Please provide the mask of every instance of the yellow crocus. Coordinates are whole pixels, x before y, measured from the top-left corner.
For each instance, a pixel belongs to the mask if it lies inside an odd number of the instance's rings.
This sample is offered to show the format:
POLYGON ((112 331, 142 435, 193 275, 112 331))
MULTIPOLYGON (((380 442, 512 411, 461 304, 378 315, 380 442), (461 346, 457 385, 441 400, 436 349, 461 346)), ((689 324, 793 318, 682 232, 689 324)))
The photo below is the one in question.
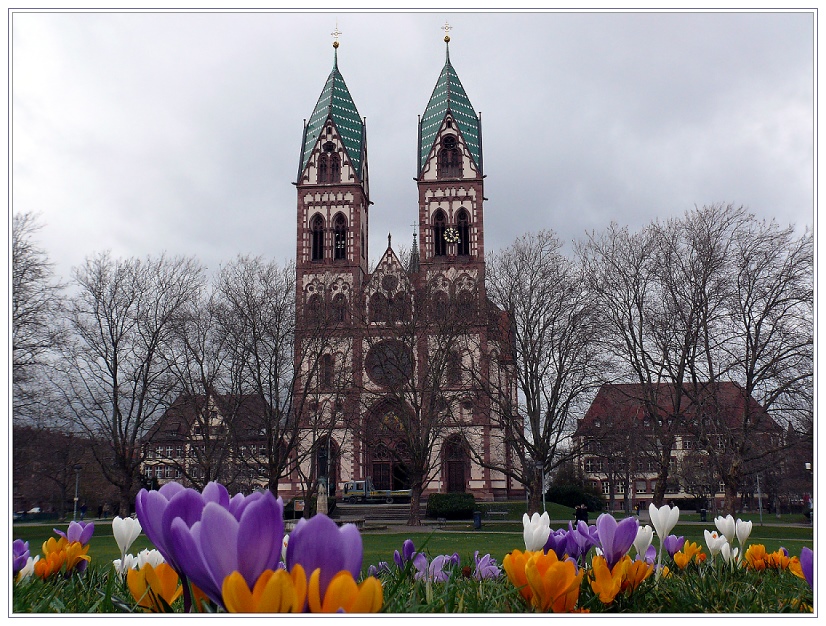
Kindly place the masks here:
POLYGON ((632 561, 627 554, 614 568, 621 567, 622 575, 622 591, 632 593, 638 588, 640 584, 654 572, 654 565, 650 564, 643 560, 632 561))
POLYGON ((545 555, 539 550, 526 561, 524 572, 533 595, 532 600, 533 606, 542 611, 551 610, 556 613, 573 611, 578 599, 581 580, 584 574, 582 570, 577 575, 575 563, 567 560, 559 561, 554 551, 550 551, 545 555))
POLYGON ((235 571, 224 579, 222 587, 222 600, 227 611, 233 613, 295 613, 303 611, 306 595, 306 578, 303 568, 296 564, 291 574, 284 570, 265 570, 250 590, 241 574, 235 571))
POLYGON ((79 542, 73 542, 66 545, 64 551, 66 555, 66 570, 67 574, 73 570, 80 562, 85 561, 89 562, 92 558, 87 555, 89 548, 89 543, 85 547, 79 542))
POLYGON ((802 570, 802 566, 798 557, 791 557, 788 567, 788 570, 796 576, 800 578, 805 580, 805 575, 802 570))
POLYGON ((51 537, 42 544, 42 552, 47 556, 54 553, 64 551, 69 541, 64 537, 57 539, 51 537))
POLYGON ((503 562, 503 567, 511 583, 518 589, 521 596, 528 602, 532 602, 533 593, 528 583, 525 573, 525 567, 529 559, 537 553, 530 551, 522 552, 515 549, 504 557, 503 562))
POLYGON ((179 584, 178 574, 166 563, 161 563, 154 567, 147 562, 140 570, 130 569, 127 573, 127 584, 133 597, 140 607, 149 612, 164 612, 165 608, 161 600, 169 607, 181 596, 183 589, 179 584))
POLYGON ((612 602, 621 589, 622 583, 622 573, 621 562, 616 564, 613 570, 609 570, 606 559, 602 556, 597 555, 593 557, 590 583, 593 590, 598 596, 600 600, 603 604, 608 604, 612 602))
POLYGON ((680 569, 684 569, 693 560, 698 563, 704 560, 705 556, 699 544, 686 541, 682 550, 674 554, 674 560, 676 564, 680 569))
POLYGON ((765 546, 761 544, 752 544, 747 549, 744 556, 747 566, 751 569, 758 570, 763 570, 767 567, 768 555, 765 550, 765 546))
POLYGON ((310 577, 307 592, 310 611, 314 613, 333 613, 337 612, 354 613, 377 613, 383 604, 383 592, 381 584, 375 577, 368 577, 358 586, 349 571, 341 571, 332 578, 322 600, 320 590, 320 569, 315 569, 310 577))

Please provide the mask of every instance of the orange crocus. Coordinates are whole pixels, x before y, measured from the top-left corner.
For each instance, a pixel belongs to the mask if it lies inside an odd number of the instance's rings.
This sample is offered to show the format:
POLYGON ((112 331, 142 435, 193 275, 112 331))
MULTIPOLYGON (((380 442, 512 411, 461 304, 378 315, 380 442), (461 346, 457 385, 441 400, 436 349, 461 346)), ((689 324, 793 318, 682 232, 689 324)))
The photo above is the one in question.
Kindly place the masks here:
POLYGON ((178 574, 167 563, 161 563, 154 567, 147 562, 140 570, 129 569, 127 573, 127 585, 138 606, 149 612, 164 612, 167 606, 171 606, 182 594, 183 589, 179 584, 178 574))
POLYGON ((297 613, 303 610, 306 597, 306 578, 303 568, 296 564, 291 574, 284 570, 265 570, 255 583, 251 591, 240 572, 235 571, 224 579, 222 587, 222 600, 227 611, 233 613, 297 613))
POLYGON ((80 542, 75 541, 66 545, 64 552, 66 556, 66 572, 67 574, 73 570, 77 565, 83 561, 91 562, 91 558, 87 554, 90 545, 83 546, 80 542))
POLYGON ((528 602, 532 602, 533 593, 529 585, 525 572, 525 567, 529 559, 536 553, 531 551, 522 552, 516 549, 504 557, 503 562, 503 567, 511 583, 518 589, 521 596, 528 602))
POLYGON ((47 556, 53 553, 64 551, 69 541, 64 537, 57 539, 51 537, 42 543, 42 552, 47 556))
POLYGON ((43 558, 39 559, 34 565, 34 572, 40 579, 45 579, 60 571, 66 562, 67 556, 65 551, 59 550, 45 553, 43 558))
POLYGON ((310 611, 314 613, 334 613, 342 611, 346 613, 377 613, 382 606, 383 602, 383 591, 380 581, 372 576, 365 579, 361 584, 357 584, 349 571, 343 570, 336 574, 330 582, 321 599, 320 581, 321 569, 315 569, 310 577, 307 592, 310 611))
POLYGON ((615 567, 622 565, 622 591, 632 593, 638 588, 640 584, 654 572, 654 565, 642 560, 631 561, 630 557, 627 554, 615 567))
POLYGON ((573 611, 578 600, 580 585, 584 571, 577 573, 575 564, 570 560, 559 561, 554 551, 549 551, 546 555, 539 551, 533 554, 526 562, 524 572, 532 592, 532 603, 534 607, 542 611, 550 610, 556 613, 573 611))

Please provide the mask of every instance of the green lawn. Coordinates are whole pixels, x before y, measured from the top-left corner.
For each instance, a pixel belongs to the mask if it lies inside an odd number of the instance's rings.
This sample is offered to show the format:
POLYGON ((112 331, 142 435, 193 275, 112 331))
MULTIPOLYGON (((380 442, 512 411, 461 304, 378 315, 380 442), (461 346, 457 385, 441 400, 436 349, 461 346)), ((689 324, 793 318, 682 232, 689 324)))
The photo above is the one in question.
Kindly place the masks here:
MULTIPOLYGON (((472 522, 449 522, 442 531, 423 526, 422 532, 410 534, 396 534, 376 532, 366 532, 362 534, 364 550, 364 567, 383 561, 392 563, 394 550, 400 550, 405 539, 411 538, 417 549, 423 549, 431 555, 459 553, 463 563, 469 562, 477 549, 481 555, 489 553, 501 563, 504 556, 513 549, 524 549, 521 522, 491 523, 483 522, 483 529, 474 532, 472 522)), ((803 546, 813 547, 813 533, 811 525, 780 526, 767 524, 761 526, 755 521, 749 543, 763 543, 768 551, 773 551, 783 545, 792 555, 799 555, 803 546)), ((119 551, 112 535, 111 524, 97 522, 89 553, 95 563, 106 563, 120 557, 119 551)), ((54 535, 52 528, 56 527, 65 530, 68 524, 18 525, 13 526, 13 539, 29 540, 31 555, 40 554, 42 542, 54 535)), ((703 530, 714 530, 713 521, 706 524, 678 524, 673 532, 701 545, 706 552, 703 530)), ((145 535, 141 535, 129 551, 136 554, 145 548, 152 547, 145 535)), ((659 546, 658 540, 655 536, 654 545, 659 546)), ((559 525, 551 525, 555 530, 559 525)))

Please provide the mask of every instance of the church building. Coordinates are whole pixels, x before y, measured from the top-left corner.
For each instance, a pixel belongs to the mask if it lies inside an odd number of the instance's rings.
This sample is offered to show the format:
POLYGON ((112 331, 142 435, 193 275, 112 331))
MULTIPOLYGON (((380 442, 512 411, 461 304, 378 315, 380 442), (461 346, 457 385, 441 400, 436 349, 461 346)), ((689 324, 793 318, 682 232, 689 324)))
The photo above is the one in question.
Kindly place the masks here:
POLYGON ((334 65, 302 135, 297 180, 296 319, 295 361, 298 373, 294 395, 305 455, 301 475, 314 477, 340 495, 343 482, 368 478, 380 489, 420 489, 425 498, 429 493, 470 492, 479 500, 506 499, 524 493, 502 470, 512 462, 504 425, 491 413, 492 394, 505 394, 515 400, 507 314, 488 301, 485 288, 484 185, 481 122, 450 60, 447 35, 445 62, 418 126, 417 171, 418 208, 398 217, 418 224, 411 251, 400 258, 389 240, 374 269, 369 266, 369 218, 371 209, 366 127, 338 67, 338 41, 334 42, 334 65))

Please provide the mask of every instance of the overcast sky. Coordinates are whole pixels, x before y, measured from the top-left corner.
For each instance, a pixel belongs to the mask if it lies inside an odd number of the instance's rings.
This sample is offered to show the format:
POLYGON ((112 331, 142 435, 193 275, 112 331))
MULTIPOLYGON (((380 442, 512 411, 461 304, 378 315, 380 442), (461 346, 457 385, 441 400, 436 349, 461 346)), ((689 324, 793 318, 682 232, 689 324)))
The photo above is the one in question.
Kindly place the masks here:
POLYGON ((696 205, 722 202, 744 205, 759 216, 802 227, 814 224, 814 17, 806 13, 31 13, 12 14, 12 204, 14 212, 37 211, 45 225, 38 238, 63 278, 87 256, 107 249, 120 257, 167 253, 194 256, 212 270, 239 254, 256 254, 282 261, 295 257, 295 186, 304 119, 309 117, 333 64, 332 30, 340 29, 339 67, 367 127, 371 193, 369 255, 376 261, 391 231, 395 248, 410 245, 417 208, 416 170, 417 126, 444 63, 443 24, 451 23, 450 58, 475 109, 482 114, 485 190, 486 250, 503 248, 525 231, 552 228, 567 242, 616 222, 636 228, 656 218, 676 217, 696 205))

